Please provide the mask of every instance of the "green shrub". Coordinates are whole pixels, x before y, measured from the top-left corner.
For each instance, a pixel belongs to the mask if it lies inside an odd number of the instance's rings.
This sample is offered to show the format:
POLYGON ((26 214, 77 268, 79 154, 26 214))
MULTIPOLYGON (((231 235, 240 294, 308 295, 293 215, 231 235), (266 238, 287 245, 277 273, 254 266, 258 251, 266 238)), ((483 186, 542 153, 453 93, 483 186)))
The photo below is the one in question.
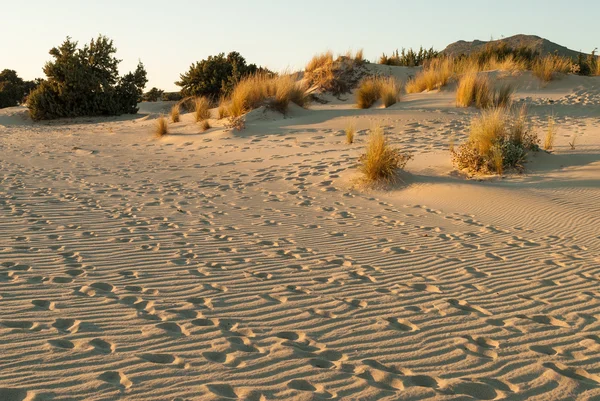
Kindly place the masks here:
POLYGON ((397 50, 389 57, 384 53, 379 60, 379 64, 398 66, 406 66, 413 67, 422 65, 427 60, 435 58, 439 56, 439 52, 431 48, 427 50, 422 47, 420 47, 418 51, 414 51, 411 47, 407 52, 403 47, 401 53, 397 50))
POLYGON ((155 87, 152 87, 148 92, 144 93, 144 94, 142 98, 143 101, 154 102, 159 101, 157 100, 162 99, 164 92, 164 91, 159 89, 155 87))
POLYGON ((135 71, 119 77, 118 72, 119 60, 113 56, 116 51, 112 41, 102 35, 79 50, 76 43, 67 38, 60 47, 51 49, 49 54, 55 59, 46 64, 43 70, 47 77, 28 97, 28 105, 31 117, 35 120, 42 120, 69 117, 132 114, 137 113, 137 104, 141 99, 144 87, 147 82, 146 73, 143 64, 139 63, 135 71))
POLYGON ((39 80, 33 81, 25 81, 18 76, 15 70, 4 69, 0 74, 0 108, 11 107, 19 105, 29 93, 33 89, 39 84, 39 80))
POLYGON ((221 53, 216 56, 210 56, 206 59, 191 65, 189 71, 180 75, 180 80, 174 83, 182 88, 181 92, 183 96, 205 96, 212 100, 215 100, 222 96, 226 96, 231 93, 236 83, 246 76, 255 74, 260 72, 274 74, 263 67, 258 67, 254 64, 247 64, 245 59, 238 52, 231 52, 226 57, 224 53, 221 53))

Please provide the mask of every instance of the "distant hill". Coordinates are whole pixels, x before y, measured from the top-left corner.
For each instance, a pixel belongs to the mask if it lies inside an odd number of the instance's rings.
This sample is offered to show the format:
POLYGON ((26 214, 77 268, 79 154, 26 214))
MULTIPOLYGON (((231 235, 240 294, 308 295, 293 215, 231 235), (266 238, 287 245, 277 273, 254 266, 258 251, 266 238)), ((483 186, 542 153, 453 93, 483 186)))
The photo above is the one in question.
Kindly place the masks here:
POLYGON ((509 46, 513 48, 523 47, 524 46, 540 53, 541 55, 558 53, 561 56, 574 58, 578 56, 580 52, 572 50, 543 38, 533 35, 528 35, 519 34, 510 37, 492 41, 485 41, 475 40, 471 42, 463 41, 458 41, 448 45, 442 53, 451 56, 457 56, 463 54, 469 54, 483 49, 488 43, 497 44, 504 42, 509 46))

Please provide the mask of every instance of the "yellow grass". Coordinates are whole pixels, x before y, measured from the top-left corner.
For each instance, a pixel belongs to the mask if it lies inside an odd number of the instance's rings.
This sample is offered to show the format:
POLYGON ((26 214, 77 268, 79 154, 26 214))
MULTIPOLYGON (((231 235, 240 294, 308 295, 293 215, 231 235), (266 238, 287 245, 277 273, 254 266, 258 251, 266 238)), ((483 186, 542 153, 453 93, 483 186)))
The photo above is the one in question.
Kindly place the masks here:
POLYGON ((404 169, 411 156, 403 153, 398 149, 390 146, 381 127, 377 127, 371 131, 365 152, 360 158, 360 170, 363 174, 365 182, 369 183, 384 182, 396 182, 398 171, 404 169))
POLYGON ((159 116, 156 122, 155 129, 155 135, 158 137, 162 137, 168 134, 168 122, 166 118, 162 115, 160 116, 159 116))
POLYGON ((180 106, 179 104, 175 104, 171 109, 170 115, 172 123, 176 123, 180 121, 180 106))
POLYGON ((202 130, 205 131, 211 128, 210 124, 208 120, 203 120, 200 124, 202 130))
POLYGON ((362 81, 356 91, 356 97, 357 107, 361 109, 366 109, 371 107, 381 96, 381 79, 374 77, 368 77, 362 81))
POLYGON ((203 97, 198 97, 194 99, 195 112, 194 110, 195 121, 198 122, 207 119, 211 117, 210 110, 210 101, 206 97, 202 96, 203 97))
POLYGON ((441 88, 447 84, 454 74, 454 64, 452 59, 448 58, 441 58, 437 59, 434 59, 427 63, 419 73, 406 84, 406 93, 419 93, 428 90, 428 91, 441 88))
POLYGON ((548 82, 554 79, 556 79, 559 74, 566 74, 571 71, 572 63, 571 59, 553 55, 548 55, 539 59, 533 64, 532 69, 533 74, 544 82, 548 82))
POLYGON ((547 150, 552 150, 555 142, 556 134, 555 121, 554 116, 550 116, 548 119, 548 125, 544 139, 543 149, 547 150))
POLYGON ((223 97, 221 97, 219 101, 218 109, 217 110, 218 114, 218 118, 219 120, 224 118, 228 116, 227 113, 227 102, 225 98, 223 97))
POLYGON ((463 75, 459 81, 456 94, 456 103, 458 107, 465 107, 474 106, 482 109, 492 107, 509 107, 512 102, 512 95, 515 89, 510 85, 503 85, 499 90, 495 90, 487 75, 479 73, 475 70, 471 70, 463 75))
POLYGON ((380 91, 382 100, 385 108, 389 107, 394 104, 399 100, 400 92, 400 86, 395 78, 391 77, 381 79, 381 86, 380 91))
POLYGON ((503 137, 506 131, 506 126, 508 118, 505 110, 501 108, 496 108, 483 111, 481 115, 473 119, 471 126, 469 139, 474 146, 478 150, 479 154, 486 155, 490 155, 494 144, 498 142, 499 138, 503 137))
POLYGON ((237 84, 232 92, 227 109, 227 114, 231 117, 238 117, 253 109, 257 108, 264 105, 286 114, 290 102, 295 103, 304 108, 309 101, 305 88, 301 82, 297 81, 295 75, 284 75, 273 77, 262 74, 257 74, 243 79, 237 84))
POLYGON ((349 144, 354 144, 355 128, 353 124, 348 124, 348 125, 345 130, 346 138, 346 143, 349 144))
POLYGON ((333 54, 331 51, 327 51, 327 52, 315 55, 309 62, 306 66, 305 69, 306 72, 313 72, 318 69, 323 68, 329 65, 333 64, 334 59, 333 58, 333 54))
POLYGON ((363 49, 359 49, 355 54, 354 58, 355 62, 363 62, 364 60, 364 54, 363 49))

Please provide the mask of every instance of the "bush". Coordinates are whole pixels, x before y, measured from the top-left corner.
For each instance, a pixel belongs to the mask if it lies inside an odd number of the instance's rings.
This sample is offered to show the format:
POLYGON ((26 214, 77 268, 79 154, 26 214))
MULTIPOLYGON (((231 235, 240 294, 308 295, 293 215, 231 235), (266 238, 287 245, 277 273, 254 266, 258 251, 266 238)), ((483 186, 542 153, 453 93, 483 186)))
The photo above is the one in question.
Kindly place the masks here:
POLYGON ((366 150, 364 154, 360 156, 359 160, 360 164, 360 171, 363 173, 365 182, 370 183, 384 182, 388 183, 397 181, 399 170, 403 170, 412 156, 406 153, 402 153, 399 149, 391 147, 388 142, 381 127, 378 127, 371 131, 366 150))
POLYGON ((470 136, 467 141, 452 151, 453 161, 458 168, 467 170, 474 173, 494 173, 501 174, 508 169, 523 170, 528 152, 539 150, 539 138, 529 129, 525 108, 516 116, 512 116, 508 110, 503 108, 495 108, 483 112, 472 120, 470 136))
POLYGON ((399 100, 400 92, 400 86, 396 80, 396 79, 392 77, 388 77, 381 80, 381 96, 383 103, 386 108, 394 104, 399 100))
POLYGON ((221 53, 216 56, 210 56, 206 59, 191 65, 189 71, 180 75, 180 80, 174 84, 182 87, 181 92, 183 96, 205 96, 212 100, 216 100, 221 96, 229 95, 238 81, 247 76, 259 73, 272 74, 271 72, 263 68, 258 67, 254 64, 247 64, 245 59, 238 52, 231 52, 226 57, 224 53, 221 53))
POLYGON ((403 47, 400 54, 397 50, 389 57, 383 54, 379 60, 379 64, 398 66, 404 66, 413 67, 422 65, 426 61, 435 58, 439 56, 439 52, 431 48, 427 50, 420 47, 418 51, 414 51, 411 47, 407 52, 403 47))
POLYGON ((183 98, 180 92, 164 92, 161 97, 163 101, 179 101, 183 99, 183 98))
POLYGON ((4 69, 0 74, 0 108, 11 107, 19 105, 29 93, 33 89, 40 83, 37 81, 25 81, 18 76, 15 70, 4 69))
POLYGON ((48 62, 43 69, 47 77, 28 97, 28 105, 31 117, 35 120, 53 119, 66 117, 134 114, 138 112, 137 104, 141 99, 144 87, 147 82, 146 71, 140 62, 136 70, 121 77, 117 74, 119 61, 114 57, 115 49, 112 41, 102 35, 79 50, 76 43, 67 38, 60 47, 51 49, 49 54, 54 57, 54 61, 48 62))
POLYGON ((510 85, 503 85, 499 90, 495 90, 487 75, 481 74, 474 70, 464 74, 460 79, 457 87, 456 100, 457 106, 462 107, 474 106, 483 109, 491 107, 507 107, 511 105, 514 88, 510 85))
POLYGON ((143 94, 142 100, 150 102, 155 102, 162 98, 164 93, 164 91, 156 88, 157 87, 153 87, 147 92, 143 94))

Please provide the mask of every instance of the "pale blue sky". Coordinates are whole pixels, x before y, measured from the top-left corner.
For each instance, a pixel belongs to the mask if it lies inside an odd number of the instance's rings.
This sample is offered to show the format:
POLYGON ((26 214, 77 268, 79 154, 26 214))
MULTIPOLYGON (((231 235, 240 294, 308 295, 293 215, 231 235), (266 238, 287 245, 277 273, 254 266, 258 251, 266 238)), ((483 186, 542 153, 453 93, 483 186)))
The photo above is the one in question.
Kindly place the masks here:
POLYGON ((377 1, 337 0, 177 0, 173 1, 137 0, 29 0, 25 1, 9 0, 1 6, 0 41, 0 70, 6 68, 15 69, 23 78, 30 79, 42 76, 42 66, 49 58, 49 49, 60 44, 67 35, 82 43, 102 33, 115 41, 123 72, 133 69, 140 58, 145 65, 149 78, 148 88, 154 86, 168 90, 178 90, 174 83, 192 62, 220 52, 238 51, 249 61, 276 70, 301 68, 315 53, 330 49, 337 53, 364 47, 365 55, 370 61, 401 47, 431 46, 440 50, 453 41, 498 38, 519 33, 535 34, 573 49, 589 52, 600 45, 600 0, 507 0, 501 1, 445 0, 381 0, 377 1))

